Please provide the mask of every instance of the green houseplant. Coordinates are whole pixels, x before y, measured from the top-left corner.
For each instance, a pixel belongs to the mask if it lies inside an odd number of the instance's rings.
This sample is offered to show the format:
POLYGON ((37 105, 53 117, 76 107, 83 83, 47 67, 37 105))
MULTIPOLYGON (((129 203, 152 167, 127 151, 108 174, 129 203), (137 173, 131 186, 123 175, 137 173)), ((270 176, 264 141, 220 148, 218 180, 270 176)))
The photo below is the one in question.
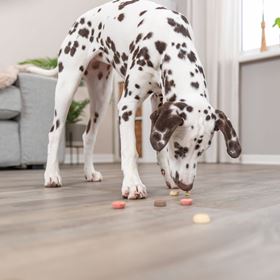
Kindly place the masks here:
POLYGON ((81 101, 77 101, 73 100, 71 105, 70 106, 66 122, 66 141, 68 146, 71 146, 76 145, 81 142, 82 138, 82 134, 87 126, 80 124, 77 122, 81 121, 81 116, 83 115, 85 108, 89 103, 89 99, 86 99, 81 101))
POLYGON ((277 19, 276 17, 273 27, 277 26, 276 25, 280 28, 280 17, 278 17, 277 19))

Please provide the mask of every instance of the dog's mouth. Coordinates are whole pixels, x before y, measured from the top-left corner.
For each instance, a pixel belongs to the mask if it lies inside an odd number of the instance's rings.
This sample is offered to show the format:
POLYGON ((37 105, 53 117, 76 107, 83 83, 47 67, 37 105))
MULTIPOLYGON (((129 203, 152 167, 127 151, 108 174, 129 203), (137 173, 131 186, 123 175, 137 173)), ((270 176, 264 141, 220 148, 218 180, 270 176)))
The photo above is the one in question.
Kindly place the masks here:
POLYGON ((177 171, 176 174, 175 179, 173 176, 172 178, 175 183, 178 187, 184 191, 188 192, 189 191, 193 188, 193 183, 189 184, 186 184, 182 182, 183 181, 179 179, 179 175, 177 171))

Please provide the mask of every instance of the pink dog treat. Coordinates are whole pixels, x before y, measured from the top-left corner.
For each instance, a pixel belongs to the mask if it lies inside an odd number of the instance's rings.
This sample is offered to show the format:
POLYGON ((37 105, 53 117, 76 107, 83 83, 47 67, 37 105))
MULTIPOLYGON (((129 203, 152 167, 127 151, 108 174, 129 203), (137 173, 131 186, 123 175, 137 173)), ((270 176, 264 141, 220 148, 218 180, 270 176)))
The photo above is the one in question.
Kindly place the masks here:
POLYGON ((184 206, 188 206, 192 205, 192 199, 188 198, 184 198, 180 200, 180 204, 184 206))
POLYGON ((125 208, 126 204, 125 202, 121 201, 115 201, 113 202, 112 203, 112 208, 117 209, 121 209, 125 208))

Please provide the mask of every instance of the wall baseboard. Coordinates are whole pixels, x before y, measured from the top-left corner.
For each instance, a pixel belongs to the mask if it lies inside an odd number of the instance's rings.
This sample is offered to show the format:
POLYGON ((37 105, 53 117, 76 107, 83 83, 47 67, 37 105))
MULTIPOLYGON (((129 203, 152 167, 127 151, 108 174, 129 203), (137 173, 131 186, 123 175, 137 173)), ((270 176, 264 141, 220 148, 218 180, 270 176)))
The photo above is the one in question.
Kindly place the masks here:
MULTIPOLYGON (((114 155, 112 154, 93 154, 93 162, 96 163, 111 163, 115 162, 114 159, 114 155)), ((76 153, 73 153, 72 160, 72 164, 83 163, 84 163, 84 159, 82 154, 81 152, 78 156, 76 153)), ((66 164, 70 164, 71 162, 71 160, 70 153, 66 153, 65 156, 64 163, 66 164)))
POLYGON ((246 155, 242 155, 241 159, 241 163, 244 164, 277 164, 275 165, 280 164, 280 155, 248 155, 244 154, 246 155))

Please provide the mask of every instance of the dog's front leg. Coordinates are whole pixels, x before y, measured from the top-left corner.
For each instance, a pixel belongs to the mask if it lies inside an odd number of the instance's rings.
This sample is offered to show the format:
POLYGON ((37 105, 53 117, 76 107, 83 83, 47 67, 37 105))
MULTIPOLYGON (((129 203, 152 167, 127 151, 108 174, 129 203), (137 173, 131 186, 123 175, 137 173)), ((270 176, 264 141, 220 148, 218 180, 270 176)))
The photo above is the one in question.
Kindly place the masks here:
POLYGON ((118 104, 119 118, 120 128, 121 150, 122 171, 124 176, 123 180, 122 189, 122 196, 129 199, 134 199, 143 198, 147 197, 147 193, 145 185, 142 183, 138 173, 137 162, 138 155, 136 150, 135 127, 135 115, 139 100, 136 99, 132 96, 130 96, 126 93, 120 100, 118 104))

